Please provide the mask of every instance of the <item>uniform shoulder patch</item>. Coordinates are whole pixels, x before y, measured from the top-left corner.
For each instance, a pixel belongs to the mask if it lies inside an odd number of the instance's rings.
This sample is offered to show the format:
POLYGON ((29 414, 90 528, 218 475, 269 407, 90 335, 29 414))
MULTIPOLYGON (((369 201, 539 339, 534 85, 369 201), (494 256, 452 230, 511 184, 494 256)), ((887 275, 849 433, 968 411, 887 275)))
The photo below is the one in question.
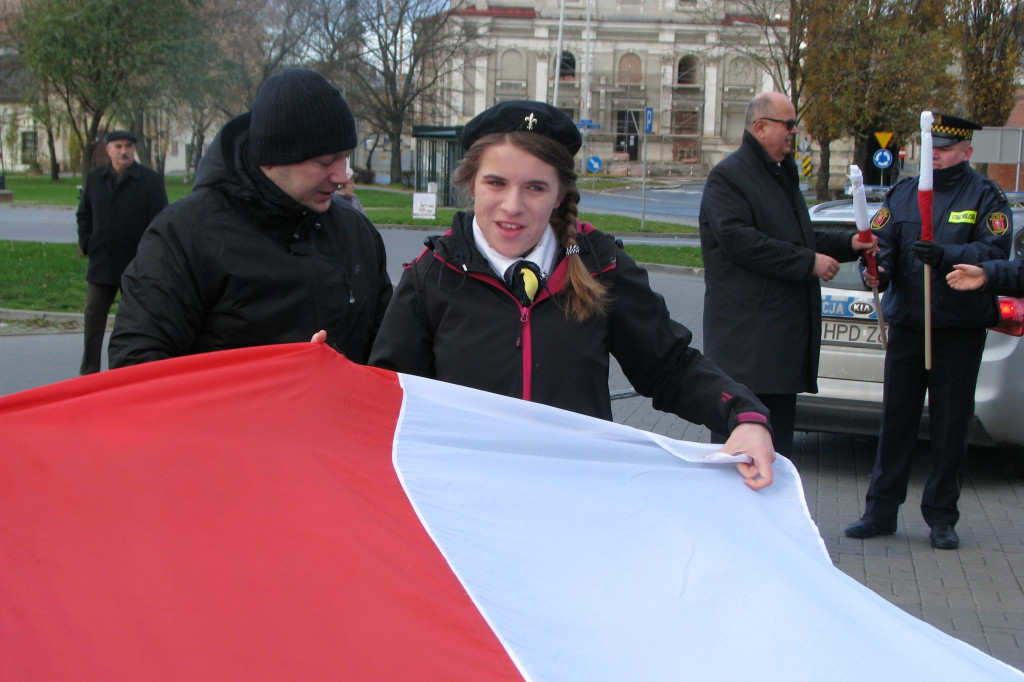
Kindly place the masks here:
POLYGON ((888 223, 891 218, 891 214, 888 208, 882 206, 876 213, 871 222, 871 229, 876 230, 883 228, 888 223))
POLYGON ((1005 234, 1009 227, 1009 222, 1008 217, 1005 213, 999 212, 994 212, 988 215, 988 228, 992 234, 999 236, 1005 234))

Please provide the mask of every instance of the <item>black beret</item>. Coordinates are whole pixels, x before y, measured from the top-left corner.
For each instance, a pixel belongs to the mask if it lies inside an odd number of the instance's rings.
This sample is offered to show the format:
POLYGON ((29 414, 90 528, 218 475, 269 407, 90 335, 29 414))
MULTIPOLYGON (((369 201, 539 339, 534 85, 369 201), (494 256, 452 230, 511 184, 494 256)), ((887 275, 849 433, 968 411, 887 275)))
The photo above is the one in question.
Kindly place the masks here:
POLYGON ((128 140, 133 144, 137 144, 137 137, 129 131, 123 130, 112 130, 107 133, 105 137, 105 143, 108 144, 114 141, 123 139, 128 140))
POLYGON ((933 147, 942 147, 949 146, 963 140, 972 140, 974 130, 981 130, 982 126, 969 120, 945 114, 935 113, 931 130, 933 138, 933 147))
POLYGON ((528 100, 513 100, 499 103, 474 117, 465 127, 462 138, 462 147, 467 150, 480 138, 489 134, 522 131, 534 132, 548 137, 565 146, 573 156, 582 146, 581 135, 573 121, 563 112, 547 103, 528 100))

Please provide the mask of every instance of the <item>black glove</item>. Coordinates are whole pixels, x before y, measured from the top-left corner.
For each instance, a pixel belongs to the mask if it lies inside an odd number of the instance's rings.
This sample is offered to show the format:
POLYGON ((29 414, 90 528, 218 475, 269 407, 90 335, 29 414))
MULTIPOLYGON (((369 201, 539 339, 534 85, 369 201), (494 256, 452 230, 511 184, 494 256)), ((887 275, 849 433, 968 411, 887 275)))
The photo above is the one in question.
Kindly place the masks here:
POLYGON ((934 267, 940 266, 942 262, 944 254, 944 250, 940 245, 931 241, 917 240, 913 246, 913 250, 916 257, 923 262, 934 267))

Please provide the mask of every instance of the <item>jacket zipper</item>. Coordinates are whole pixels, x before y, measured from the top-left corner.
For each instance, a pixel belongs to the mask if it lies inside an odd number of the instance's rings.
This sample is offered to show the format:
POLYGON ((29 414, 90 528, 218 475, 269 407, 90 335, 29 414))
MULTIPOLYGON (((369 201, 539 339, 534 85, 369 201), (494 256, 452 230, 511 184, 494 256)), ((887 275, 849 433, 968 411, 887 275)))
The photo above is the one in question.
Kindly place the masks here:
POLYGON ((522 365, 522 398, 527 401, 531 401, 532 371, 532 336, 529 329, 530 323, 530 308, 521 307, 520 326, 519 337, 515 345, 521 349, 522 365))

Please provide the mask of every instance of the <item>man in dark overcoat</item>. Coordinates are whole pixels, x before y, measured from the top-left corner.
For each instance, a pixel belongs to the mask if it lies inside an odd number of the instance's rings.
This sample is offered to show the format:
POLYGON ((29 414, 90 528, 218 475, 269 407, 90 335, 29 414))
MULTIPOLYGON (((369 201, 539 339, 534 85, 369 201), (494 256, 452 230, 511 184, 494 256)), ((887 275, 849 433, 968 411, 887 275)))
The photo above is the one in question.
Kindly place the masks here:
POLYGON ((84 326, 84 350, 80 371, 83 375, 100 371, 102 347, 107 317, 120 286, 122 274, 135 255, 141 236, 151 221, 168 203, 164 182, 160 174, 134 161, 136 136, 129 131, 115 130, 106 134, 106 149, 110 163, 96 167, 88 174, 77 211, 78 241, 81 252, 89 258, 84 326))
MULTIPOLYGON (((797 392, 816 392, 821 320, 820 281, 834 278, 841 262, 857 259, 857 251, 874 247, 875 241, 863 244, 854 235, 813 230, 799 183, 791 148, 798 128, 794 104, 780 92, 759 93, 747 106, 742 146, 713 168, 706 182, 698 219, 705 268, 704 353, 736 380, 748 386, 771 411, 775 444, 780 454, 791 454, 797 392)), ((723 442, 721 434, 712 434, 716 442, 723 442)))

